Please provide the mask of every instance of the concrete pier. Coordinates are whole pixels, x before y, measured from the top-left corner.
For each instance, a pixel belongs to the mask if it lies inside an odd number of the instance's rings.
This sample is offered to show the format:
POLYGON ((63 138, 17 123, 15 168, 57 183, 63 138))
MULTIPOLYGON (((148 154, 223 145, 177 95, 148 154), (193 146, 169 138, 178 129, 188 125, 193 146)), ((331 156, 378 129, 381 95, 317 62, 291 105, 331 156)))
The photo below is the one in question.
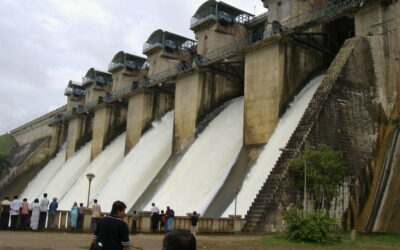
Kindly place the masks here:
POLYGON ((322 67, 323 55, 317 52, 303 48, 289 41, 279 39, 272 41, 264 47, 257 49, 246 54, 245 61, 244 114, 244 143, 247 145, 266 143, 274 131, 277 124, 282 107, 289 99, 305 82, 311 73, 318 71, 322 67), (274 60, 269 59, 274 58, 274 60))
POLYGON ((144 130, 151 124, 153 118, 153 114, 154 94, 150 91, 141 91, 141 92, 129 98, 128 113, 127 118, 126 133, 125 150, 125 154, 129 153, 129 152, 136 144, 140 139, 144 130))

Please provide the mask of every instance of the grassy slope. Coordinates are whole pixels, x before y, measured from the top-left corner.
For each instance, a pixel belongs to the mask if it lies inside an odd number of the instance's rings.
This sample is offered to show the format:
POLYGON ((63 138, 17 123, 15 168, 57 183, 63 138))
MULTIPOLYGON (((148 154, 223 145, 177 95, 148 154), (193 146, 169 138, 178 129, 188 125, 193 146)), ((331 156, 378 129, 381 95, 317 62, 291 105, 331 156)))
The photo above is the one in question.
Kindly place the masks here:
POLYGON ((11 155, 11 153, 13 146, 17 145, 16 144, 11 135, 7 134, 5 134, 0 136, 0 156, 4 156, 7 157, 11 155))
POLYGON ((284 235, 275 235, 262 239, 260 243, 266 246, 273 246, 284 249, 289 247, 293 247, 292 249, 300 249, 304 248, 309 249, 368 249, 400 249, 400 235, 393 234, 367 235, 358 235, 355 243, 351 242, 349 234, 341 233, 336 235, 341 238, 341 243, 316 244, 318 243, 293 242, 289 241, 284 235))

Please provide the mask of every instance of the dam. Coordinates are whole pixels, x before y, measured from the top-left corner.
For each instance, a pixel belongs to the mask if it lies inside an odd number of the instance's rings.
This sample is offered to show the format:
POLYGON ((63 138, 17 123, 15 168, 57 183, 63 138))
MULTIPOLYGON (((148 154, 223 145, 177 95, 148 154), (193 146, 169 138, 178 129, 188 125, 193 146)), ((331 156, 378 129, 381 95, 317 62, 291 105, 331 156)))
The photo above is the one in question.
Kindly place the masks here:
POLYGON ((226 217, 233 214, 243 216, 242 232, 279 232, 286 229, 281 213, 292 207, 303 208, 303 198, 311 208, 314 201, 295 186, 288 169, 288 161, 301 154, 304 148, 322 143, 342 152, 346 166, 346 183, 340 189, 340 195, 332 201, 328 212, 339 220, 343 230, 350 230, 400 233, 395 225, 400 219, 396 212, 400 205, 397 198, 398 158, 399 82, 399 39, 397 15, 400 4, 396 1, 360 0, 260 1, 266 13, 256 16, 221 1, 209 0, 197 8, 188 27, 195 33, 195 40, 159 28, 151 33, 143 47, 145 57, 122 51, 117 52, 110 62, 107 71, 90 67, 80 81, 70 80, 65 88, 66 105, 9 132, 17 144, 11 157, 13 163, 0 180, 0 193, 4 196, 18 194, 31 200, 47 192, 50 197, 58 197, 61 209, 68 210, 74 201, 91 204, 97 198, 106 212, 118 198, 126 203, 129 210, 148 211, 153 201, 161 208, 171 206, 179 216, 197 210, 203 217, 226 217), (89 197, 87 176, 90 172, 94 174, 89 197))

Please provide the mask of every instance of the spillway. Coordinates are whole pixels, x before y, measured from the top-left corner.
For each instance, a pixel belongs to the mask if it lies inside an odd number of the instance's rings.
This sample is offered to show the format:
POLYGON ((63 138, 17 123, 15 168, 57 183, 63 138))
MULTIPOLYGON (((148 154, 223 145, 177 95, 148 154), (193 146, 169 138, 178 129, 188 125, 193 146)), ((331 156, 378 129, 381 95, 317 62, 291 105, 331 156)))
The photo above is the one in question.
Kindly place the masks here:
POLYGON ((46 187, 48 183, 56 174, 65 162, 66 144, 64 144, 61 148, 59 152, 57 153, 56 157, 51 160, 28 184, 25 189, 21 194, 21 198, 27 198, 30 203, 33 199, 37 198, 47 189, 46 187))
MULTIPOLYGON (((278 159, 281 153, 280 149, 285 147, 306 109, 311 99, 324 77, 324 75, 321 75, 311 80, 296 96, 286 111, 279 120, 278 124, 273 134, 264 148, 255 164, 247 175, 239 192, 237 198, 237 207, 236 214, 245 215, 250 206, 278 159)), ((223 214, 224 217, 234 213, 234 200, 223 214)))
POLYGON ((124 201, 129 209, 141 195, 167 160, 171 154, 172 148, 173 122, 173 112, 169 112, 159 121, 152 122, 152 127, 142 136, 140 140, 124 159, 120 165, 114 169, 113 173, 109 176, 101 189, 92 196, 97 198, 104 211, 109 211, 113 202, 116 200, 124 201))
MULTIPOLYGON (((201 213, 205 210, 223 183, 235 161, 242 146, 243 140, 243 98, 241 97, 231 101, 231 102, 217 117, 212 120, 186 152, 178 164, 170 174, 166 181, 158 190, 152 200, 161 208, 165 209, 167 205, 174 209, 176 214, 182 215, 195 210, 201 213)), ((150 203, 145 207, 146 211, 150 209, 150 203)))
POLYGON ((91 184, 91 193, 93 194, 97 192, 107 180, 109 176, 114 170, 122 161, 124 157, 125 139, 125 132, 117 137, 105 148, 103 152, 96 157, 84 171, 80 174, 78 178, 70 188, 66 190, 64 195, 59 197, 60 199, 59 205, 60 209, 68 209, 72 206, 73 202, 78 202, 78 205, 81 201, 86 206, 88 191, 88 182, 86 174, 91 173, 95 174, 95 178, 93 180, 91 184))
MULTIPOLYGON (((46 192, 52 197, 60 197, 60 209, 69 209, 73 201, 86 203, 88 186, 86 174, 90 172, 96 175, 92 185, 92 190, 90 200, 97 198, 105 211, 109 211, 114 200, 123 200, 130 209, 143 193, 171 155, 172 149, 173 127, 173 112, 169 112, 159 121, 153 122, 151 127, 142 137, 136 146, 124 157, 124 151, 125 133, 119 136, 90 164, 90 156, 91 143, 87 143, 65 163, 65 146, 49 164, 29 183, 22 196, 31 200, 46 192)), ((224 110, 210 122, 186 152, 163 184, 158 189, 151 201, 156 203, 160 208, 172 207, 176 213, 182 215, 195 210, 201 213, 205 211, 216 194, 223 184, 237 158, 243 143, 243 96, 230 101, 224 110)), ((323 78, 319 76, 312 80, 294 99, 285 113, 280 119, 274 133, 262 151, 258 160, 246 176, 238 196, 238 202, 237 213, 244 215, 281 153, 279 149, 284 147, 295 129, 308 104, 323 78)), ((224 213, 223 216, 233 213, 234 207, 233 202, 224 213)), ((148 203, 144 210, 151 209, 148 203)))
MULTIPOLYGON (((89 164, 90 160, 91 143, 87 143, 69 159, 56 169, 56 173, 54 175, 46 174, 48 170, 47 166, 34 178, 23 193, 22 197, 27 197, 30 200, 37 198, 43 193, 48 193, 49 198, 56 197, 61 197, 73 184, 76 180, 82 173, 89 164)), ((64 162, 65 156, 65 150, 59 153, 56 158, 56 159, 61 156, 64 162)))

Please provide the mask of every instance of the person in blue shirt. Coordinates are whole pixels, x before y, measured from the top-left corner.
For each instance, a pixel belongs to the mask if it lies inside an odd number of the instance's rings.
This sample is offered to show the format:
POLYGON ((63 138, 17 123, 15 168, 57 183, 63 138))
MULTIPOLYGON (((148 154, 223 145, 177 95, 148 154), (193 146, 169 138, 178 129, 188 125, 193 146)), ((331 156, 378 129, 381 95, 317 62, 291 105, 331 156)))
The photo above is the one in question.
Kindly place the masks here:
POLYGON ((55 197, 54 197, 52 202, 50 203, 48 216, 48 228, 52 229, 53 227, 54 229, 54 220, 55 216, 58 206, 57 198, 55 197))

